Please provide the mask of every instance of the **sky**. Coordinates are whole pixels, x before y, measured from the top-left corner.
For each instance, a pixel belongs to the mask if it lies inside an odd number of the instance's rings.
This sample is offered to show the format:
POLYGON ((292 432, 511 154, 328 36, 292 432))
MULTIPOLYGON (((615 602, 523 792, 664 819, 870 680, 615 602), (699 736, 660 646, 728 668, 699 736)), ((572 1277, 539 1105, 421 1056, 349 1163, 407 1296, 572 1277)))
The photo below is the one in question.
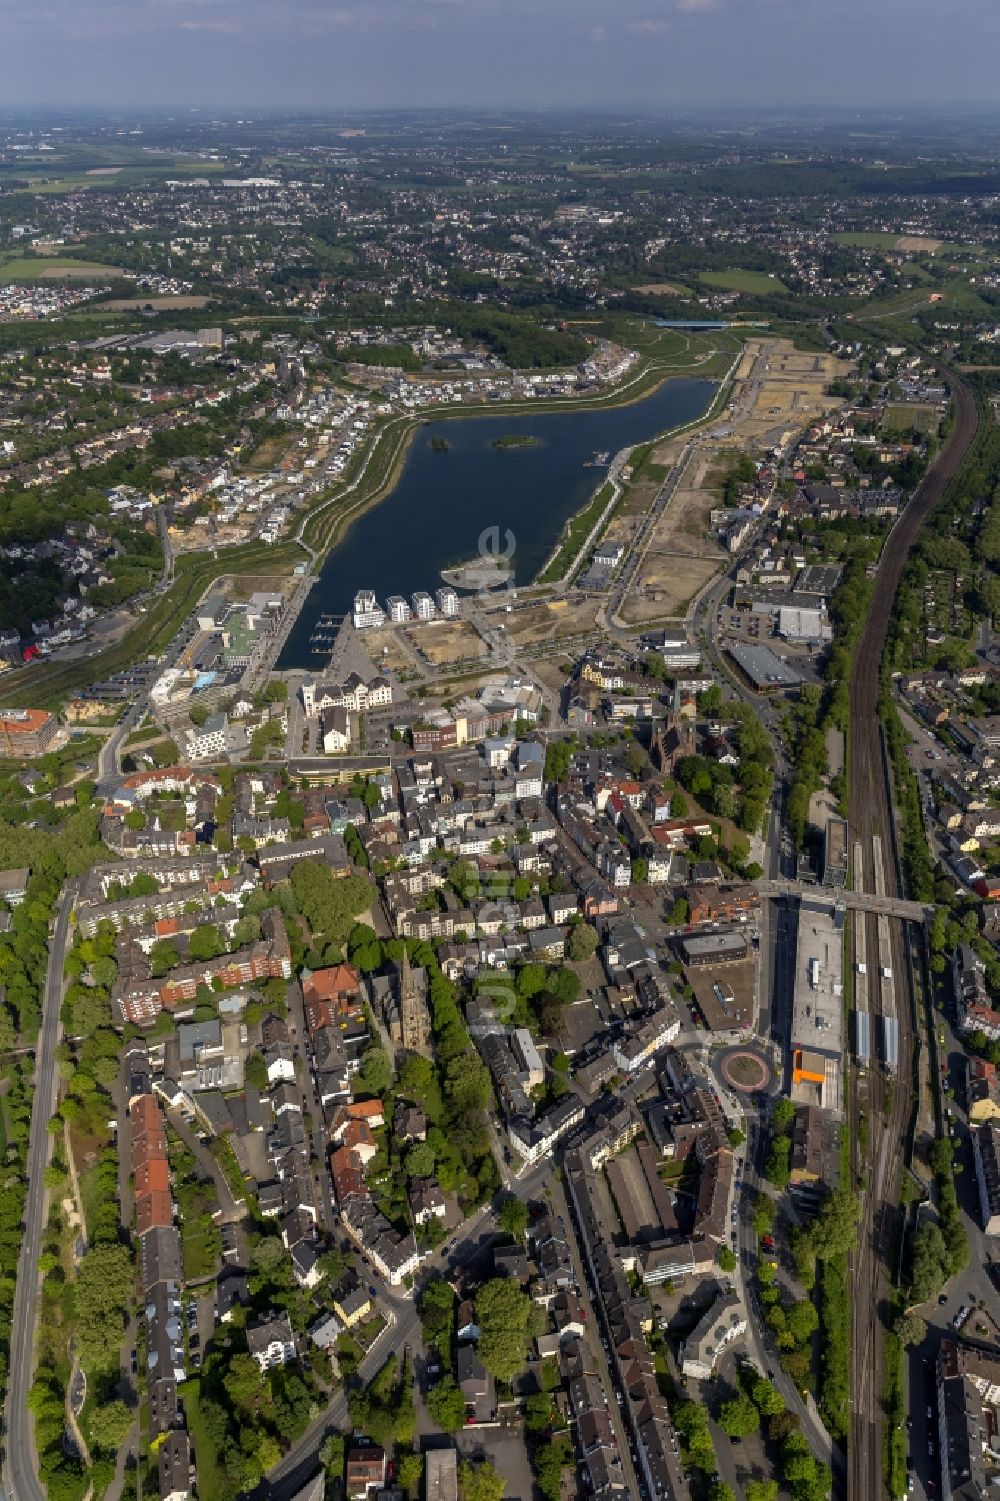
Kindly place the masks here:
POLYGON ((0 0, 0 106, 74 105, 175 107, 348 109, 414 107, 674 109, 732 107, 1000 104, 1000 5, 996 0, 0 0))

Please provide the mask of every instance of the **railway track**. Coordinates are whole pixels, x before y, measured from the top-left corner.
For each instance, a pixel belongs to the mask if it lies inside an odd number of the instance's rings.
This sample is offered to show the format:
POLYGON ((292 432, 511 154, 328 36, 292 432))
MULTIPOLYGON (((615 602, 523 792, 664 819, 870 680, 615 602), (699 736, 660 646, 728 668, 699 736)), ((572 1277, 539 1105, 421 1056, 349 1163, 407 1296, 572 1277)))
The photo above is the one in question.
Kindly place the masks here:
MULTIPOLYGON (((852 1069, 850 1099, 853 1129, 853 1171, 862 1192, 862 1212, 852 1270, 853 1417, 847 1471, 849 1501, 879 1501, 886 1493, 883 1471, 883 1338, 890 1279, 889 1259, 897 1206, 899 1173, 910 1103, 907 1088, 914 1044, 914 1003, 908 965, 907 940, 902 924, 893 923, 890 938, 893 976, 892 1005, 899 1023, 898 1087, 874 1064, 864 1077, 852 1069), (858 1127, 863 1113, 868 1118, 867 1140, 858 1127)), ((881 878, 888 896, 903 896, 898 871, 892 797, 878 714, 881 669, 895 597, 906 562, 922 525, 941 499, 974 438, 979 420, 975 399, 965 383, 951 377, 957 417, 951 435, 889 535, 878 566, 873 596, 855 654, 850 684, 850 780, 849 811, 853 837, 862 845, 867 863, 879 849, 883 856, 881 878)), ((880 952, 877 919, 858 915, 867 926, 865 949, 870 956, 880 952)), ((882 987, 869 983, 868 990, 883 1008, 882 987)))

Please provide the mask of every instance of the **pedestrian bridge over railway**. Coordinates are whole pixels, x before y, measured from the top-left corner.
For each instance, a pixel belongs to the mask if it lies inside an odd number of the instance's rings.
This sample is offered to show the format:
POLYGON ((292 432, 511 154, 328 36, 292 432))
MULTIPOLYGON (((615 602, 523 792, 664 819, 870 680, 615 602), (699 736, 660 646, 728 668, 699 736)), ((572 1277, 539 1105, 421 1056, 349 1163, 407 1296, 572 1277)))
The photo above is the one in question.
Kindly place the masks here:
POLYGON ((857 910, 919 922, 932 919, 935 909, 934 904, 899 899, 841 888, 788 880, 770 880, 757 883, 761 896, 776 899, 787 897, 799 898, 811 896, 839 902, 849 910, 857 910))

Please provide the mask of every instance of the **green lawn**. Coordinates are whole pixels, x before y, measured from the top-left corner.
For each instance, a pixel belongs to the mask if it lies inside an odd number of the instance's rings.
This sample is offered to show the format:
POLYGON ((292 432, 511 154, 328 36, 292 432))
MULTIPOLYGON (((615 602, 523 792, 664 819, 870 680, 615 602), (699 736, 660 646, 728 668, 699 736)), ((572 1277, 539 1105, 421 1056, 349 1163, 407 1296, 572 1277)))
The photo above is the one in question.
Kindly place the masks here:
POLYGON ((218 1259, 221 1249, 221 1235, 208 1213, 184 1218, 181 1225, 181 1238, 183 1262, 185 1279, 190 1282, 213 1275, 218 1268, 218 1259))
POLYGON ((599 490, 591 502, 570 521, 567 534, 551 564, 539 576, 536 582, 545 583, 562 578, 577 555, 586 538, 597 522, 612 493, 610 484, 606 482, 599 490))
POLYGON ((923 431, 935 431, 937 426, 937 415, 930 407, 900 403, 893 403, 886 408, 881 429, 888 434, 896 434, 916 427, 923 431))
POLYGON ((163 732, 158 725, 148 725, 129 734, 125 740, 126 747, 142 744, 163 738, 163 732))
POLYGON ((744 292, 759 295, 766 295, 787 290, 780 279, 761 272, 734 269, 722 271, 708 271, 699 273, 700 280, 709 285, 737 292, 744 292))
POLYGON ((100 1204, 100 1193, 98 1181, 98 1166, 78 1172, 81 1199, 84 1217, 88 1235, 92 1234, 97 1223, 100 1204))

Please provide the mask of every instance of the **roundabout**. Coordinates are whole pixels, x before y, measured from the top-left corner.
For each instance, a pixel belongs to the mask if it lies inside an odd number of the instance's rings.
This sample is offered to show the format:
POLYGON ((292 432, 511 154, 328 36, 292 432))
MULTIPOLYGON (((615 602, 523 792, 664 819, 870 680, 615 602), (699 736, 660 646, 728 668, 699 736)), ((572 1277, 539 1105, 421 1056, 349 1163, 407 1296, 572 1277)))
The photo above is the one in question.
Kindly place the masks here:
POLYGON ((771 1093, 777 1085, 777 1079, 772 1064, 762 1049, 752 1046, 734 1046, 721 1051, 713 1060, 713 1067, 722 1083, 737 1094, 746 1096, 771 1093))

